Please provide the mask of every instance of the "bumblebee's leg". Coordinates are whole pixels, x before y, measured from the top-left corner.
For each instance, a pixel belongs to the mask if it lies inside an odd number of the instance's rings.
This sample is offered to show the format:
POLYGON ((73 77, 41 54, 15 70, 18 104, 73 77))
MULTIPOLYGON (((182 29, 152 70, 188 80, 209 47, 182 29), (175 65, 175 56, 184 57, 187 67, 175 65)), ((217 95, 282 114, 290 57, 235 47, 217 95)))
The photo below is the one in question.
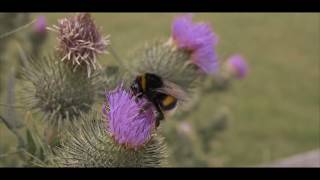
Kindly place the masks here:
POLYGON ((156 117, 156 125, 155 123, 156 127, 156 128, 160 125, 160 121, 164 119, 164 115, 163 115, 162 111, 158 111, 158 113, 156 117))
POLYGON ((157 128, 160 124, 160 121, 164 119, 164 115, 159 105, 157 104, 155 104, 156 110, 157 110, 156 121, 156 126, 157 128))
POLYGON ((160 124, 160 120, 156 119, 155 124, 156 129, 160 124))
POLYGON ((140 113, 144 112, 146 110, 152 106, 154 105, 150 102, 147 102, 147 104, 146 102, 140 110, 140 113))
POLYGON ((142 99, 143 93, 139 92, 141 93, 139 93, 135 95, 134 96, 135 102, 138 102, 141 97, 142 99))

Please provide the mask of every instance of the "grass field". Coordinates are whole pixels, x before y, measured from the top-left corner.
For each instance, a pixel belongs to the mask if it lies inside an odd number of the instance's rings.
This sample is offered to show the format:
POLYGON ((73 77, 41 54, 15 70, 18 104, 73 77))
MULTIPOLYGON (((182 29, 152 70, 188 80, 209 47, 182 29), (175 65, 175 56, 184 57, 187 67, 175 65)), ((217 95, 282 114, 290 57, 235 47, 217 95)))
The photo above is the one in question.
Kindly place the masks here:
MULTIPOLYGON (((293 13, 289 14, 283 13, 213 13, 211 14, 195 14, 194 20, 210 22, 219 38, 218 53, 222 60, 235 53, 241 53, 248 61, 250 65, 249 76, 242 81, 235 82, 229 92, 221 94, 212 94, 202 100, 200 110, 194 113, 190 118, 201 119, 209 117, 219 102, 227 106, 232 114, 232 121, 229 128, 210 145, 215 149, 211 153, 213 158, 220 162, 219 166, 251 166, 271 161, 316 148, 320 147, 320 120, 319 116, 320 94, 319 80, 320 52, 320 14, 302 13, 304 14, 293 13)), ((160 38, 166 39, 170 34, 170 23, 176 14, 142 13, 133 14, 123 13, 93 13, 97 23, 103 27, 104 32, 111 34, 111 41, 122 58, 132 49, 148 40, 160 38)), ((0 146, 9 146, 14 138, 0 123, 0 146)), ((46 14, 49 24, 55 23, 58 18, 65 16, 65 14, 56 13, 54 14, 46 14)), ((46 45, 46 49, 52 49, 53 37, 46 45)), ((107 63, 110 58, 107 54, 103 59, 107 63)))

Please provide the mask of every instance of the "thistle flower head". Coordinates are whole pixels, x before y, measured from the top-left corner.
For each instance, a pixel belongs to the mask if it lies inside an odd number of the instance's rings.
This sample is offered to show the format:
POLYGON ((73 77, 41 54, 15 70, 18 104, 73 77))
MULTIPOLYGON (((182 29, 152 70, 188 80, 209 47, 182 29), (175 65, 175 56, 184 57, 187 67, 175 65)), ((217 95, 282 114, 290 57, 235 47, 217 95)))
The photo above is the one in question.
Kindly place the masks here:
POLYGON ((87 71, 89 77, 92 70, 90 69, 96 70, 97 66, 100 67, 96 57, 99 54, 107 53, 106 49, 109 44, 108 36, 102 36, 94 21, 88 13, 81 13, 74 16, 65 18, 59 20, 57 25, 50 29, 51 30, 57 32, 58 34, 57 38, 59 42, 58 49, 62 57, 61 61, 66 61, 72 64, 75 69, 79 66, 84 66, 87 71))
POLYGON ((45 16, 38 16, 35 23, 33 27, 34 31, 39 34, 43 34, 46 33, 46 28, 47 24, 45 16))
POLYGON ((218 67, 218 63, 217 56, 214 49, 218 41, 218 39, 212 30, 209 24, 203 23, 192 23, 192 16, 188 14, 184 16, 178 17, 173 21, 172 26, 172 31, 171 38, 175 46, 179 49, 183 49, 189 51, 191 54, 191 61, 195 64, 204 72, 208 74, 212 74, 216 72, 218 67))
POLYGON ((155 119, 154 108, 151 103, 148 107, 148 103, 146 99, 136 99, 129 91, 124 90, 121 86, 113 91, 106 93, 108 104, 103 111, 106 116, 108 123, 108 130, 118 144, 124 145, 127 147, 136 149, 148 142, 150 139, 153 131, 155 127, 155 119))
POLYGON ((101 112, 94 111, 79 117, 78 123, 74 124, 65 134, 65 138, 61 141, 61 148, 56 149, 55 153, 46 156, 49 160, 47 164, 41 166, 70 167, 159 167, 167 164, 166 157, 167 159, 167 149, 162 137, 154 132, 151 136, 150 140, 143 146, 137 150, 128 149, 123 146, 118 144, 108 131, 106 131, 106 124, 110 123, 105 118, 101 116, 101 112))
POLYGON ((248 73, 248 65, 246 61, 242 56, 237 54, 230 57, 227 61, 228 69, 236 78, 241 79, 245 77, 248 73))

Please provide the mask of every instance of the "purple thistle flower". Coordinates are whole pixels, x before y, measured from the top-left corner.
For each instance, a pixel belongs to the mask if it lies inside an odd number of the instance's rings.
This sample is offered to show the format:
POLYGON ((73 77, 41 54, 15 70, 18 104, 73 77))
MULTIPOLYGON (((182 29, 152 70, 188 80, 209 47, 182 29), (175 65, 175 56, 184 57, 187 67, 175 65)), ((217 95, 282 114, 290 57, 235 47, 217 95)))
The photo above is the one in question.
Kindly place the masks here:
POLYGON ((191 59, 193 63, 197 65, 203 71, 208 74, 212 74, 216 72, 218 67, 218 62, 216 53, 214 48, 218 42, 218 39, 212 30, 209 24, 203 23, 192 23, 192 15, 189 14, 184 16, 178 17, 173 21, 172 28, 172 32, 171 36, 177 48, 184 49, 191 52, 192 59, 191 59))
POLYGON ((45 16, 38 16, 35 23, 33 27, 35 32, 41 34, 47 33, 46 32, 46 28, 47 24, 45 16))
POLYGON ((100 54, 107 53, 106 49, 109 44, 109 36, 102 36, 99 30, 96 26, 94 22, 89 13, 81 13, 71 17, 65 18, 59 20, 57 25, 56 25, 49 29, 59 34, 57 38, 59 42, 58 49, 62 56, 62 61, 66 60, 72 64, 76 70, 77 66, 82 66, 86 67, 89 77, 91 73, 91 68, 96 69, 96 66, 100 66, 96 59, 97 55, 100 54))
POLYGON ((129 92, 125 90, 121 87, 118 88, 106 94, 108 105, 104 105, 103 109, 103 113, 108 121, 108 127, 107 129, 117 143, 123 145, 130 148, 137 149, 149 141, 153 131, 155 127, 155 120, 154 107, 145 105, 149 102, 145 99, 140 99, 136 101, 134 96, 129 92))
POLYGON ((237 54, 230 57, 227 61, 228 67, 229 67, 229 71, 234 74, 236 78, 241 79, 245 77, 248 73, 248 65, 246 61, 242 56, 237 54))

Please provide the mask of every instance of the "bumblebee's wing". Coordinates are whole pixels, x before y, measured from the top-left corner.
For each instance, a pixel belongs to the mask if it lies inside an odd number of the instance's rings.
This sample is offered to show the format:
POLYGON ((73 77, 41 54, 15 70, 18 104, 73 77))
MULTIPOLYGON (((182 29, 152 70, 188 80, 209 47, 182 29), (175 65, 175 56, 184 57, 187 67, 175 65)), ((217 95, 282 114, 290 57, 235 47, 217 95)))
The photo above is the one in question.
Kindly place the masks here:
POLYGON ((164 86, 161 88, 157 89, 157 91, 162 93, 170 95, 176 98, 181 101, 186 101, 188 98, 187 93, 183 90, 182 89, 182 88, 174 83, 164 80, 163 79, 164 86))

